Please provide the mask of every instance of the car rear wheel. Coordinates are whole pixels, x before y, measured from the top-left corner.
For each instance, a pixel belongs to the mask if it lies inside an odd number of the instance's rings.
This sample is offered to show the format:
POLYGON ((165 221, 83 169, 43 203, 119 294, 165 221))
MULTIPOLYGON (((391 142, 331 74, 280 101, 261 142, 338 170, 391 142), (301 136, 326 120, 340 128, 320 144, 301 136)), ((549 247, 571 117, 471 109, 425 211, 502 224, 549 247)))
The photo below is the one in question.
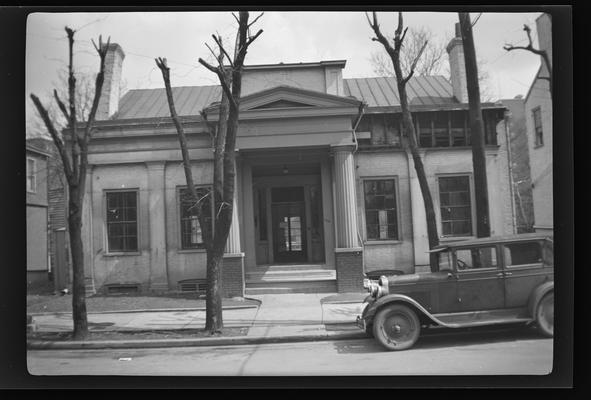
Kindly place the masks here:
POLYGON ((537 326, 539 330, 544 336, 549 337, 553 337, 554 319, 554 296, 553 291, 543 296, 543 297, 538 304, 536 312, 536 320, 537 326))
POLYGON ((386 307, 378 312, 373 322, 373 330, 374 336, 382 346, 389 350, 404 350, 413 346, 417 340, 420 334, 420 322, 418 317, 414 311, 405 305, 399 304, 395 304, 386 307))

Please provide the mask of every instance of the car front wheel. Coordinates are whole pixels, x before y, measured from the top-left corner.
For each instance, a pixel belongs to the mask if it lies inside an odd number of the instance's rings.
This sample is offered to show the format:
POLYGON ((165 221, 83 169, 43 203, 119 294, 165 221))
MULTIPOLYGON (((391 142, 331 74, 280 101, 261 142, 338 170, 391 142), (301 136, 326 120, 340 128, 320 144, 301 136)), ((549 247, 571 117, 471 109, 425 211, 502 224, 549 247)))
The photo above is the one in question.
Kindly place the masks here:
POLYGON ((544 336, 549 337, 553 337, 554 313, 554 296, 553 291, 543 296, 543 297, 538 304, 536 315, 536 320, 537 326, 540 331, 544 336))
POLYGON ((377 313, 373 323, 373 330, 374 336, 382 346, 389 350, 404 350, 413 346, 419 337, 420 331, 420 322, 418 317, 414 311, 405 305, 399 304, 395 304, 386 307, 377 313))

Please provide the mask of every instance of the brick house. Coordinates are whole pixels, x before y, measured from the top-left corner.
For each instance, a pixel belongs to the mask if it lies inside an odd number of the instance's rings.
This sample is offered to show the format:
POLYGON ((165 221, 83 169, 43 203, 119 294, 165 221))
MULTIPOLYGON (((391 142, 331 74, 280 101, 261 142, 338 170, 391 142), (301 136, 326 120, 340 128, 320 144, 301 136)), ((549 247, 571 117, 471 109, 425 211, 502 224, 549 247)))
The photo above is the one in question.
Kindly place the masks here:
MULTIPOLYGON (((364 271, 395 269, 408 274, 428 270, 428 245, 423 202, 412 160, 401 135, 401 113, 394 77, 342 79, 345 59, 312 63, 253 65, 244 68, 239 132, 237 139, 237 167, 235 209, 222 270, 224 296, 242 296, 255 293, 360 291, 364 271)), ((112 43, 107 62, 107 76, 95 133, 91 142, 83 224, 86 282, 89 291, 200 290, 206 277, 206 257, 198 222, 189 213, 183 195, 186 185, 176 131, 169 116, 164 89, 130 90, 119 100, 118 89, 125 54, 119 45, 112 43)), ((408 81, 408 94, 436 212, 441 241, 465 239, 475 235, 474 189, 462 42, 457 36, 448 46, 452 83, 440 76, 417 76, 408 81)), ((493 235, 509 234, 515 231, 503 119, 505 108, 502 104, 483 103, 486 132, 486 161, 488 178, 491 230, 493 235)), ((215 120, 221 94, 220 86, 173 87, 177 111, 184 122, 196 186, 205 194, 212 182, 212 143, 199 113, 204 108, 210 120, 215 120)))
MULTIPOLYGON (((549 82, 543 78, 548 77, 549 73, 541 57, 540 58, 541 65, 525 98, 525 110, 532 183, 535 230, 543 232, 553 232, 553 158, 552 143, 553 139, 552 128, 552 100, 549 88, 549 82)), ((552 65, 552 28, 550 15, 542 14, 536 21, 538 41, 538 49, 546 51, 552 65)))

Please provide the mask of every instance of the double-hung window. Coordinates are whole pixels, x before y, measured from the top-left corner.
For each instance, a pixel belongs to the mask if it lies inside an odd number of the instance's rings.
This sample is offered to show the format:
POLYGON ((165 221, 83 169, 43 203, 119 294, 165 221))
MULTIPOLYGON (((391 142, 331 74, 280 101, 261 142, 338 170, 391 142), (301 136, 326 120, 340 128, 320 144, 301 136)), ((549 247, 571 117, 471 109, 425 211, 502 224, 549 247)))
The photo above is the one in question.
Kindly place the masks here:
POLYGON ((107 228, 107 232, 108 252, 138 252, 138 226, 137 203, 138 191, 133 191, 110 191, 106 193, 107 216, 106 220, 107 228))
POLYGON ((29 192, 36 192, 36 160, 32 158, 27 158, 26 161, 27 162, 26 167, 26 190, 29 192))
POLYGON ((442 236, 472 236, 472 214, 470 184, 470 179, 468 175, 462 176, 438 177, 439 187, 442 236))
POLYGON ((366 225, 366 234, 367 240, 399 240, 398 223, 398 212, 397 208, 395 179, 378 179, 364 180, 365 219, 366 225))
POLYGON ((199 249, 205 247, 201 227, 198 220, 196 207, 200 207, 211 211, 205 215, 205 219, 208 224, 212 225, 212 205, 210 193, 210 188, 204 187, 196 188, 198 198, 196 203, 191 197, 188 188, 183 188, 179 189, 180 216, 181 236, 181 249, 199 249))

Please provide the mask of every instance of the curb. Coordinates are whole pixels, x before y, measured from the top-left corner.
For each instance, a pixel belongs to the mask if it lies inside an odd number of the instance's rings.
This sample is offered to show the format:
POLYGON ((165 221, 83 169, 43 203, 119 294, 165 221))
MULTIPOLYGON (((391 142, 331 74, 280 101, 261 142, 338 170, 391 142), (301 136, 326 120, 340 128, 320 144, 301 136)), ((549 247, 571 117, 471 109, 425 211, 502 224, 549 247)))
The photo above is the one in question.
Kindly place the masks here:
POLYGON ((328 332, 320 334, 306 335, 290 335, 271 337, 258 336, 254 337, 238 337, 216 338, 190 339, 175 339, 141 340, 99 341, 63 342, 53 341, 27 341, 27 349, 32 350, 53 350, 108 349, 151 348, 184 347, 215 346, 249 345, 258 344, 283 343, 335 340, 358 339, 368 338, 365 332, 360 331, 358 332, 328 332))
MULTIPOLYGON (((178 312, 201 311, 206 311, 206 307, 200 307, 198 308, 177 308, 155 309, 146 309, 128 310, 106 311, 99 311, 87 312, 87 314, 108 314, 131 313, 137 313, 160 312, 178 312)), ((58 315, 68 315, 73 313, 70 311, 58 311, 56 312, 34 312, 28 313, 28 315, 35 316, 58 315)), ((223 310, 248 309, 249 308, 259 308, 260 304, 258 305, 245 305, 229 306, 223 307, 223 310)))

